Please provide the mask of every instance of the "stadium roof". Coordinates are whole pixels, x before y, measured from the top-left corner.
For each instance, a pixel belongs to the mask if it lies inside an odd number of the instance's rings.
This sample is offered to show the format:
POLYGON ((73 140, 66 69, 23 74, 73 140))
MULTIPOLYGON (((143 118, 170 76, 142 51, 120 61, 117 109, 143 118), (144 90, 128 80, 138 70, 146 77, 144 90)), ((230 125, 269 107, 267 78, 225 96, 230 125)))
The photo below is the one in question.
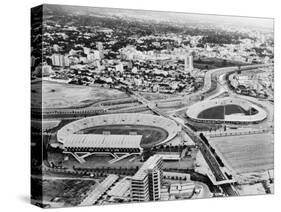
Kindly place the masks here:
POLYGON ((64 143, 64 147, 68 148, 75 147, 79 147, 84 148, 82 147, 91 148, 140 148, 140 144, 142 137, 142 135, 114 135, 94 134, 72 134, 68 136, 67 136, 64 143))

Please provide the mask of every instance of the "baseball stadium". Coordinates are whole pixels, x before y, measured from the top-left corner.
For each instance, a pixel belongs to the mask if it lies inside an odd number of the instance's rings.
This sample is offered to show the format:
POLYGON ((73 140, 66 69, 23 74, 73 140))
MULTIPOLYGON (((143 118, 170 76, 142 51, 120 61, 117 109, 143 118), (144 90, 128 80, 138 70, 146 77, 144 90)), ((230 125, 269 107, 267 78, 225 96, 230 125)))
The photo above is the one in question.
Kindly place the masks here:
POLYGON ((121 158, 119 156, 123 154, 122 158, 132 154, 141 154, 144 148, 151 148, 151 147, 166 143, 174 138, 180 130, 180 127, 172 120, 163 117, 147 114, 120 113, 122 114, 113 114, 93 116, 81 119, 70 123, 59 130, 57 134, 57 139, 62 145, 65 152, 73 155, 78 161, 83 162, 80 157, 86 157, 91 154, 108 152, 117 160, 121 158), (88 153, 84 155, 83 153, 88 153))
POLYGON ((204 123, 213 123, 218 124, 222 123, 235 124, 253 124, 261 122, 267 118, 267 114, 265 110, 259 106, 248 101, 247 100, 230 97, 226 97, 222 98, 205 101, 199 102, 189 107, 186 113, 187 118, 195 122, 204 123))

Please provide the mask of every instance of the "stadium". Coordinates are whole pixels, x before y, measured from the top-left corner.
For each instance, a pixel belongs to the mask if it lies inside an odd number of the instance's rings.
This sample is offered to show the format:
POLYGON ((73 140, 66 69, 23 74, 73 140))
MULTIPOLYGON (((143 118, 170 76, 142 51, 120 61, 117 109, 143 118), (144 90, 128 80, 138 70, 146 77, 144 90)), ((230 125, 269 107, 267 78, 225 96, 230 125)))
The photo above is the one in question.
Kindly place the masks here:
POLYGON ((84 162, 84 158, 92 154, 103 153, 107 153, 113 156, 112 163, 133 154, 141 154, 143 149, 166 143, 175 137, 180 130, 180 127, 172 120, 160 116, 145 114, 123 113, 119 114, 100 115, 84 118, 70 123, 59 130, 57 134, 57 139, 62 145, 65 153, 68 153, 72 155, 80 162, 84 162))
POLYGON ((257 105, 245 100, 231 97, 225 97, 223 98, 216 99, 205 101, 199 102, 191 106, 186 112, 187 118, 195 122, 204 123, 210 123, 219 124, 223 123, 230 124, 252 124, 259 123, 266 119, 267 115, 266 111, 257 105))

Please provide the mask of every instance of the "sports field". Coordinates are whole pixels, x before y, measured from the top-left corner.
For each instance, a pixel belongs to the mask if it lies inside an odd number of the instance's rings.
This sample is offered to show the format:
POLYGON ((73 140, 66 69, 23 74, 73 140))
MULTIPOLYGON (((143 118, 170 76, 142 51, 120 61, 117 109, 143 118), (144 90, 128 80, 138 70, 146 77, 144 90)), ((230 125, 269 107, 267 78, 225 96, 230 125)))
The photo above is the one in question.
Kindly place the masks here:
POLYGON ((273 169, 274 163, 274 154, 273 133, 267 133, 265 134, 256 134, 252 135, 232 136, 211 138, 210 141, 211 144, 222 157, 225 162, 236 172, 241 174, 244 173, 259 172, 267 170, 273 169))
POLYGON ((167 138, 168 136, 168 132, 161 128, 157 127, 140 125, 108 125, 104 126, 97 126, 81 130, 79 133, 88 134, 102 134, 106 131, 110 132, 110 134, 127 135, 131 133, 134 133, 138 135, 143 135, 141 142, 141 146, 144 148, 149 148, 161 142, 167 138))
POLYGON ((257 113, 259 111, 256 111, 253 107, 252 109, 248 111, 244 110, 241 106, 232 104, 231 104, 223 106, 224 105, 222 105, 209 108, 203 111, 198 114, 198 118, 205 119, 224 119, 224 115, 227 115, 238 114, 238 113, 246 115, 253 115, 257 113))
POLYGON ((42 197, 42 199, 44 204, 48 204, 52 207, 75 206, 79 204, 85 197, 85 194, 93 187, 97 185, 96 180, 86 180, 68 177, 50 177, 46 176, 47 179, 31 179, 34 184, 33 198, 40 201, 42 197))
POLYGON ((91 103, 95 103, 102 100, 114 99, 128 97, 128 95, 122 92, 115 89, 110 89, 99 87, 94 87, 75 85, 63 83, 48 81, 41 81, 43 82, 32 83, 32 94, 34 100, 38 99, 39 102, 33 101, 33 107, 40 106, 41 96, 41 85, 42 87, 42 104, 43 108, 55 108, 74 107, 83 106, 91 103))

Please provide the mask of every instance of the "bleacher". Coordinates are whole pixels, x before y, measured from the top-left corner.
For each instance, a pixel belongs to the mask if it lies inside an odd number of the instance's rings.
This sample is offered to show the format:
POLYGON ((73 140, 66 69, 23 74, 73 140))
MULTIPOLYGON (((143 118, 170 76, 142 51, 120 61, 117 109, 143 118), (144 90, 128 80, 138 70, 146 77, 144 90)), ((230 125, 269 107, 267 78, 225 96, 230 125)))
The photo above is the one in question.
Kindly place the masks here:
POLYGON ((221 122, 238 124, 249 123, 253 123, 263 121, 267 116, 266 111, 260 107, 252 103, 245 100, 231 97, 227 97, 223 98, 215 99, 212 100, 200 102, 194 104, 190 107, 187 109, 186 114, 188 118, 197 122, 213 123, 213 122, 217 123, 221 123, 221 122), (246 111, 250 110, 252 108, 258 111, 258 113, 247 116, 245 115, 240 115, 236 114, 230 115, 225 115, 225 119, 206 119, 198 118, 198 115, 203 111, 210 108, 222 105, 229 105, 231 104, 238 105, 244 109, 246 111))
POLYGON ((173 120, 169 119, 159 116, 147 114, 125 113, 121 113, 119 114, 114 114, 94 116, 81 119, 70 123, 59 130, 57 134, 57 138, 60 143, 65 143, 66 138, 70 135, 74 134, 84 129, 93 127, 97 126, 116 125, 120 124, 121 125, 139 125, 159 127, 162 128, 168 132, 168 137, 161 143, 165 143, 175 137, 180 128, 173 120))
POLYGON ((96 149, 109 149, 109 150, 125 148, 126 149, 133 149, 141 151, 141 147, 140 146, 142 135, 114 135, 92 134, 70 134, 72 135, 68 135, 65 139, 64 146, 65 149, 69 150, 78 148, 83 149, 93 149, 93 151, 96 151, 96 149))

